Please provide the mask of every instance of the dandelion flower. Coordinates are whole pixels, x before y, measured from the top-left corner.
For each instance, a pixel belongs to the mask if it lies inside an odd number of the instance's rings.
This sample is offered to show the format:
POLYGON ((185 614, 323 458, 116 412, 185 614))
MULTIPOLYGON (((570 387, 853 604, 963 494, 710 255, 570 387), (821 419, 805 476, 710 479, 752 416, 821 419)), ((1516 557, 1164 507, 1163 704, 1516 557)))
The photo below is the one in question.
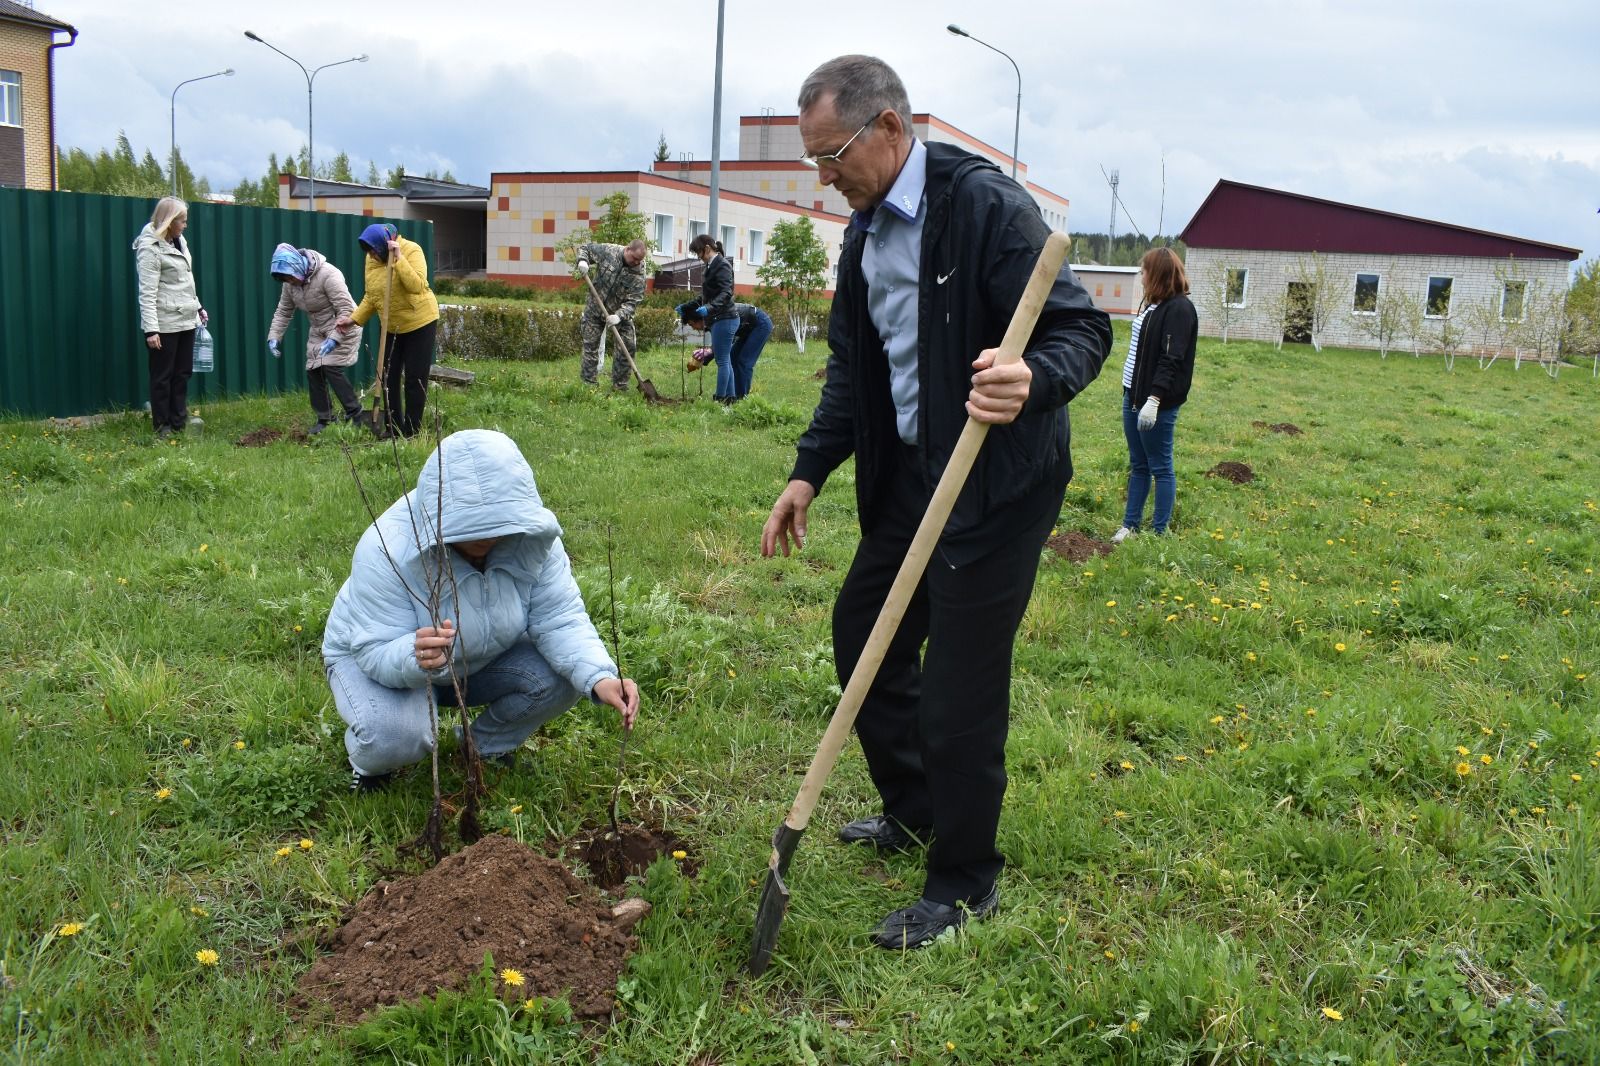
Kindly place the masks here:
POLYGON ((688 857, 686 851, 680 849, 678 850, 674 850, 671 854, 673 859, 682 861, 688 857))
POLYGON ((302 632, 302 626, 296 624, 293 628, 293 633, 298 633, 302 632))
POLYGON ((1213 716, 1210 720, 1211 724, 1215 725, 1219 725, 1224 722, 1224 718, 1221 714, 1213 716))
POLYGON ((1188 761, 1188 755, 1179 754, 1174 756, 1175 761, 1180 762, 1184 762, 1188 761))
POLYGON ((1178 615, 1174 613, 1172 614, 1168 614, 1165 619, 1166 622, 1171 622, 1177 619, 1178 615))
POLYGON ((1484 725, 1483 727, 1480 727, 1481 732, 1486 736, 1493 735, 1493 729, 1484 725))
POLYGON ((59 937, 69 937, 78 935, 83 930, 83 924, 76 922, 70 922, 61 925, 56 932, 59 937))
POLYGON ((1336 1009, 1329 1007, 1322 1007, 1321 1012, 1326 1019, 1333 1021, 1342 1021, 1343 1017, 1342 1013, 1336 1009))
POLYGON ((1466 762, 1459 762, 1455 768, 1455 772, 1460 776, 1464 777, 1469 776, 1472 772, 1472 768, 1470 764, 1466 762))
POLYGON ((1105 607, 1109 608, 1113 608, 1117 606, 1117 601, 1113 599, 1106 601, 1105 607))
POLYGON ((954 1052, 956 1049, 956 1044, 952 1041, 946 1041, 945 1046, 947 1052, 954 1052))
POLYGON ((275 856, 280 859, 289 857, 292 852, 290 847, 286 846, 282 846, 275 851, 275 856))
POLYGON ((1318 713, 1316 708, 1308 708, 1305 712, 1305 717, 1316 717, 1318 713))
POLYGON ((232 742, 235 750, 244 750, 246 747, 246 743, 243 739, 232 742))
POLYGON ((1470 754, 1470 750, 1467 747, 1458 745, 1456 749, 1457 755, 1466 756, 1470 754))
POLYGON ((1528 749, 1533 750, 1538 750, 1539 746, 1539 742, 1535 740, 1531 740, 1527 742, 1528 749))
POLYGON ((1346 645, 1342 642, 1336 642, 1333 649, 1337 652, 1342 653, 1346 650, 1346 645))
POLYGON ((509 813, 513 815, 518 815, 524 810, 523 805, 517 804, 510 807, 509 813))
POLYGON ((208 551, 209 545, 205 543, 202 543, 199 548, 199 552, 204 553, 208 551))
POLYGON ((1141 1023, 1136 1019, 1129 1021, 1127 1029, 1131 1033, 1136 1033, 1140 1031, 1141 1023))
POLYGON ((1487 754, 1479 755, 1479 760, 1481 764, 1487 766, 1492 764, 1493 760, 1492 756, 1487 754))
POLYGON ((219 961, 219 956, 217 952, 211 949, 201 949, 195 953, 195 958, 200 965, 207 967, 212 967, 217 965, 219 961))
POLYGON ((1134 764, 1130 761, 1124 760, 1119 763, 1121 769, 1125 771, 1130 771, 1134 769, 1134 764))
POLYGON ((1112 814, 1113 818, 1118 819, 1126 819, 1127 815, 1125 811, 1119 809, 1113 811, 1112 814))
POLYGON ((1583 779, 1581 773, 1570 773, 1570 779, 1575 782, 1581 782, 1583 779))
POLYGON ((1546 808, 1541 806, 1530 807, 1530 812, 1535 815, 1544 815, 1546 812, 1546 808))
POLYGON ((166 787, 164 787, 157 790, 155 794, 157 800, 164 801, 170 798, 172 794, 171 789, 166 787))
POLYGON ((1507 654, 1502 654, 1497 656, 1498 661, 1504 662, 1509 660, 1510 656, 1507 654))
POLYGON ((1106 959, 1113 960, 1116 958, 1116 952, 1110 949, 1106 949, 1103 954, 1106 959))
POLYGON ((502 969, 500 976, 502 981, 507 985, 514 987, 519 987, 523 985, 525 981, 524 976, 520 971, 510 968, 502 969))
POLYGON ((193 739, 185 737, 181 742, 181 746, 186 749, 193 747, 193 739))
POLYGON ((197 905, 191 905, 189 909, 191 914, 198 917, 208 917, 208 912, 204 908, 197 905))
POLYGON ((314 841, 308 838, 301 838, 298 845, 301 850, 306 851, 311 851, 314 847, 314 841))

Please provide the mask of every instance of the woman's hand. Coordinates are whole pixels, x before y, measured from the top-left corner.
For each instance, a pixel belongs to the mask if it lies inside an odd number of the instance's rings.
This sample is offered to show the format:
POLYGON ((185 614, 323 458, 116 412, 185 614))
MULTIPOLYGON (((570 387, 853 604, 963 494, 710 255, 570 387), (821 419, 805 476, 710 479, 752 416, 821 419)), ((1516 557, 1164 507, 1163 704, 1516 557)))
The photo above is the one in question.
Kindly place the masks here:
POLYGON ((631 679, 606 678, 597 683, 593 690, 594 698, 617 709, 621 715, 625 729, 631 730, 637 717, 639 702, 639 694, 637 684, 631 679))
POLYGON ((391 257, 400 254, 400 244, 398 239, 392 239, 387 242, 387 245, 391 257))
POLYGON ((150 333, 146 335, 147 347, 153 350, 161 350, 162 346, 160 333, 150 333))
POLYGON ((456 635, 452 620, 446 619, 437 628, 429 626, 421 627, 416 631, 414 653, 419 666, 426 671, 435 671, 443 668, 448 664, 452 648, 456 635))
POLYGON ((342 333, 345 332, 354 325, 352 317, 348 314, 342 314, 335 320, 334 329, 342 333))

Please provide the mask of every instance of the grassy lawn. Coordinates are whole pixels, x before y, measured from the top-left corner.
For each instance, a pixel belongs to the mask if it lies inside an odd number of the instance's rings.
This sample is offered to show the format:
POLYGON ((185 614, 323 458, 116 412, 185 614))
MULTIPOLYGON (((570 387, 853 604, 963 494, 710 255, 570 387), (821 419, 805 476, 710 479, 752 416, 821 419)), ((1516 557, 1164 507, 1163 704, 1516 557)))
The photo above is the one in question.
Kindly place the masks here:
MULTIPOLYGON (((751 400, 727 413, 709 401, 660 409, 579 388, 575 358, 562 364, 481 363, 471 390, 438 394, 448 428, 499 427, 520 441, 605 633, 607 530, 614 541, 626 665, 647 697, 629 760, 624 816, 661 823, 694 843, 697 878, 660 861, 639 889, 656 904, 621 984, 617 1025, 594 1035, 560 1024, 558 1011, 505 1014, 484 998, 394 1011, 387 1025, 351 1030, 300 1020, 287 1007, 316 935, 378 879, 422 825, 430 799, 425 767, 376 796, 350 797, 339 721, 319 667, 321 626, 367 516, 336 441, 235 448, 246 431, 310 421, 301 395, 206 407, 205 438, 157 448, 137 418, 66 432, 0 422, 4 554, 0 577, 0 949, 0 1045, 10 1062, 418 1062, 793 1063, 962 1062, 1579 1063, 1600 1061, 1600 649, 1600 476, 1594 379, 1408 358, 1206 341, 1178 433, 1179 506, 1172 537, 1132 539, 1112 556, 1077 565, 1047 556, 1017 650, 1000 914, 956 940, 904 959, 869 946, 871 926, 921 887, 917 857, 874 859, 831 842, 834 826, 877 807, 858 749, 847 748, 793 866, 794 903, 767 976, 742 975, 767 848, 835 702, 827 619, 856 538, 851 470, 840 470, 814 508, 804 558, 761 561, 758 534, 814 403, 820 353, 769 346, 751 400), (1223 460, 1253 467, 1248 485, 1202 475, 1223 460), (1252 426, 1256 422, 1297 424, 1298 437, 1252 426)), ((582 708, 554 722, 515 771, 491 773, 485 824, 541 847, 604 819, 618 750, 615 718, 582 708)), ((1072 410, 1077 471, 1059 525, 1104 539, 1119 525, 1126 459, 1115 395, 1121 351, 1072 410)), ((428 447, 404 448, 404 485, 385 446, 367 444, 355 460, 378 508, 408 487, 428 447)), ((678 350, 645 353, 643 369, 669 397, 679 390, 678 350)))

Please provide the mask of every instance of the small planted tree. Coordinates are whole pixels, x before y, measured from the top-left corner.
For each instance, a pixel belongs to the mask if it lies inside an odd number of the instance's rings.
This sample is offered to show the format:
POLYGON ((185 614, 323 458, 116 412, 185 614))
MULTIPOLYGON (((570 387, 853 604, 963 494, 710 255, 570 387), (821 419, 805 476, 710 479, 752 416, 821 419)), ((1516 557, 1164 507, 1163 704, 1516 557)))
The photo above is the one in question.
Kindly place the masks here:
POLYGON ((1326 260, 1319 254, 1314 252, 1298 260, 1293 280, 1301 284, 1302 297, 1299 309, 1309 330, 1311 344, 1318 353, 1322 350, 1321 339, 1337 314, 1342 300, 1342 294, 1334 284, 1329 274, 1326 260))
POLYGON ((1228 343, 1231 324, 1244 303, 1243 275, 1238 268, 1230 267, 1227 263, 1219 261, 1212 263, 1199 280, 1200 284, 1194 291, 1195 302, 1199 304, 1201 310, 1220 326, 1222 343, 1228 343))
POLYGON ((1592 360, 1592 376, 1600 376, 1600 257, 1595 257, 1579 267, 1577 274, 1565 297, 1568 333, 1564 343, 1564 351, 1589 355, 1592 360))
POLYGON ((826 248, 808 217, 802 216, 792 221, 780 222, 775 225, 769 238, 766 261, 756 270, 763 287, 778 294, 790 324, 798 351, 803 353, 810 328, 813 301, 826 282, 828 263, 826 248))
POLYGON ((645 215, 628 210, 632 200, 625 191, 618 190, 596 201, 606 211, 591 228, 579 228, 567 234, 557 244, 557 254, 571 267, 575 268, 578 249, 586 243, 606 243, 626 246, 636 240, 645 240, 654 251, 654 242, 649 239, 645 215))
POLYGON ((1388 353, 1402 334, 1405 309, 1403 295, 1399 293, 1394 282, 1395 268, 1392 262, 1384 276, 1390 280, 1375 296, 1370 307, 1350 313, 1355 328, 1366 335, 1377 345, 1381 359, 1386 359, 1388 353))

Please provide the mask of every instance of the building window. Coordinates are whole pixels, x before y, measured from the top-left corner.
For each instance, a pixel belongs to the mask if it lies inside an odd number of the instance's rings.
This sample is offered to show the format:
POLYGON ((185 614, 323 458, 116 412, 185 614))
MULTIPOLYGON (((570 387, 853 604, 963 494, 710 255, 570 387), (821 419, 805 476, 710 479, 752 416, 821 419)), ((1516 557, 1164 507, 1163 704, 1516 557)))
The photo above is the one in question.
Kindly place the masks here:
POLYGON ((1449 316, 1453 281, 1452 277, 1431 276, 1428 280, 1426 306, 1426 316, 1432 318, 1443 318, 1449 316))
POLYGON ((1355 287, 1353 305, 1353 311, 1358 314, 1372 314, 1376 313, 1380 278, 1379 275, 1370 273, 1358 273, 1355 277, 1355 287))
POLYGON ((673 238, 674 220, 673 215, 657 213, 654 216, 654 236, 657 252, 670 256, 674 254, 673 238))
POLYGON ((1512 280, 1504 282, 1500 310, 1500 320, 1506 322, 1521 322, 1524 316, 1526 290, 1526 280, 1512 280))
POLYGON ((696 238, 707 233, 707 223, 703 220, 696 220, 692 218, 689 221, 689 241, 691 242, 696 238))
POLYGON ((1226 301, 1228 306, 1237 308, 1246 306, 1248 289, 1248 268, 1228 268, 1227 273, 1226 301))
POLYGON ((22 121, 21 114, 21 76, 19 72, 0 69, 0 124, 20 126, 22 121))
POLYGON ((726 254, 731 257, 736 257, 737 248, 736 243, 736 228, 732 226, 720 226, 721 237, 720 241, 726 254))
POLYGON ((763 231, 751 229, 748 233, 749 248, 748 253, 748 261, 753 266, 763 265, 765 261, 765 235, 763 231))

